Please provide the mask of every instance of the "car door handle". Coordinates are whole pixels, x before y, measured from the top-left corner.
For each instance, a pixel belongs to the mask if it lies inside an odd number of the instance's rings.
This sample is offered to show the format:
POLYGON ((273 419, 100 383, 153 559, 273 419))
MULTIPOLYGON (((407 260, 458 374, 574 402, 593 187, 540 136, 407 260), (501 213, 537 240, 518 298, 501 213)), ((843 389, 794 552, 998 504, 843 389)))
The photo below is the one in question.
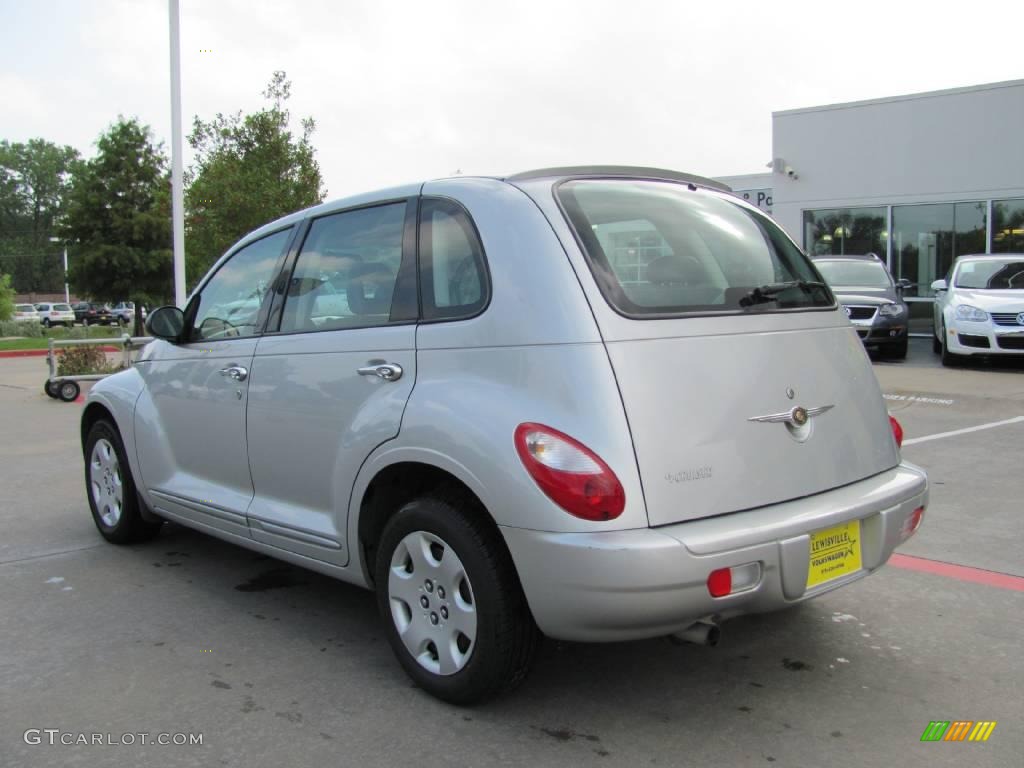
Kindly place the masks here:
POLYGON ((244 367, 237 365, 232 365, 219 370, 220 375, 227 377, 237 382, 245 381, 248 375, 248 370, 244 367))
POLYGON ((363 376, 376 376, 389 382, 396 381, 401 378, 403 371, 402 367, 398 364, 381 362, 358 368, 357 373, 363 376))

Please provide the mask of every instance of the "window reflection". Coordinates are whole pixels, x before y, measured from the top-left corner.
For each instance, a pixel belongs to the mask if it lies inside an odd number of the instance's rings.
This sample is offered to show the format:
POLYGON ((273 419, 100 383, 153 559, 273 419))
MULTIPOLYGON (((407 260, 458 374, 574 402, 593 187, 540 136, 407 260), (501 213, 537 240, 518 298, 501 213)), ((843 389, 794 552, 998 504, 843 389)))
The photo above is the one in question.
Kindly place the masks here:
POLYGON ((933 297, 930 285, 934 280, 947 275, 955 259, 962 255, 985 252, 987 204, 983 201, 973 202, 893 206, 892 270, 896 279, 907 278, 915 286, 907 291, 907 296, 933 297))
POLYGON ((884 258, 886 251, 886 222, 887 210, 883 207, 823 209, 804 212, 804 249, 814 256, 876 253, 884 258))
POLYGON ((997 200, 993 202, 993 216, 992 253, 1019 253, 1024 252, 1024 199, 1012 199, 1010 200, 997 200))

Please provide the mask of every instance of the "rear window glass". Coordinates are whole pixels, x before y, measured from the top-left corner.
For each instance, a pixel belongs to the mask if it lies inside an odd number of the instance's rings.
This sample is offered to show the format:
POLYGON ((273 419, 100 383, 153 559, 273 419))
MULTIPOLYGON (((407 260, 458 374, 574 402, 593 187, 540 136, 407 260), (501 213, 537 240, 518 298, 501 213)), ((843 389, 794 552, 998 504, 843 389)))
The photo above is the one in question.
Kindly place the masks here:
POLYGON ((834 298, 809 260, 770 219, 716 193, 672 182, 616 179, 602 180, 571 180, 558 186, 557 196, 579 238, 596 279, 607 300, 624 315, 643 317, 791 310, 834 306, 834 298))
POLYGON ((828 283, 832 286, 880 288, 888 288, 891 284, 888 274, 883 266, 876 262, 839 261, 817 260, 815 265, 828 283))

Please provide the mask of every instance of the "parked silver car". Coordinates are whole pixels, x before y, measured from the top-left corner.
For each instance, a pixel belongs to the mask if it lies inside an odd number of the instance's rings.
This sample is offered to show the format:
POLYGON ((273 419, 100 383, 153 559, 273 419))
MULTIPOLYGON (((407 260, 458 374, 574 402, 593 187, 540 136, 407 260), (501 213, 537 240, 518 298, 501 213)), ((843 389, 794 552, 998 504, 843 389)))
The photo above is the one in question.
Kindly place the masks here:
POLYGON ((55 303, 45 302, 35 304, 35 307, 39 321, 44 327, 48 328, 55 325, 63 325, 69 328, 73 327, 75 320, 75 314, 69 303, 55 303))
POLYGON ((578 168, 545 170, 503 178, 448 178, 333 202, 283 218, 248 235, 216 264, 182 310, 166 306, 151 313, 147 329, 156 337, 133 368, 94 385, 81 421, 88 500, 97 526, 107 540, 126 543, 152 536, 164 518, 375 591, 389 641, 405 670, 424 690, 453 703, 474 703, 514 686, 527 674, 541 634, 572 641, 613 641, 669 635, 713 643, 722 618, 784 608, 857 580, 878 568, 920 524, 928 496, 925 472, 900 460, 899 439, 859 338, 813 265, 772 220, 710 180, 656 169, 578 168))

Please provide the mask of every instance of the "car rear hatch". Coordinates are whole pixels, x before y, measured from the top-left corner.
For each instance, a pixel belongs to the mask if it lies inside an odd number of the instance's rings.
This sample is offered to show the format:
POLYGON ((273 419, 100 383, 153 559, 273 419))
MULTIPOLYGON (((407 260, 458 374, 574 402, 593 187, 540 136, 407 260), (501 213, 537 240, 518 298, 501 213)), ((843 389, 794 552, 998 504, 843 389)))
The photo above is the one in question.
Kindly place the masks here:
POLYGON ((731 196, 691 184, 632 179, 580 179, 556 184, 556 198, 584 255, 566 243, 589 296, 620 389, 632 436, 651 526, 729 513, 804 497, 864 479, 898 465, 899 460, 880 390, 859 339, 813 266, 771 219, 731 196))

